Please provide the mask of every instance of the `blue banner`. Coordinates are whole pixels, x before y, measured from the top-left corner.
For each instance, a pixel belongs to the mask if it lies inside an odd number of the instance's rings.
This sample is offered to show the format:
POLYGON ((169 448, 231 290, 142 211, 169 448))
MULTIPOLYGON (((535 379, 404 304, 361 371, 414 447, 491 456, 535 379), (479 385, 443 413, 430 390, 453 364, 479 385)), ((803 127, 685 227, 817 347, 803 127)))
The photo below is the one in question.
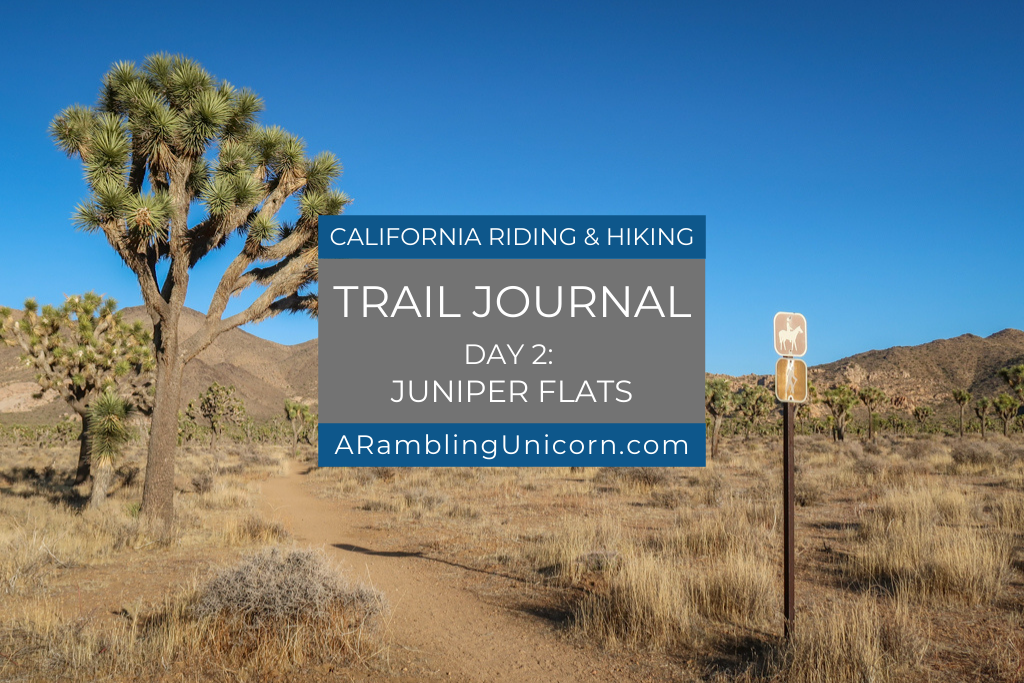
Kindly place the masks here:
POLYGON ((468 467, 492 466, 497 467, 612 467, 631 466, 654 467, 705 466, 705 448, 706 428, 704 423, 365 423, 359 424, 321 423, 319 427, 319 466, 468 467))
POLYGON ((706 259, 705 216, 358 216, 345 215, 319 217, 319 259, 706 259))

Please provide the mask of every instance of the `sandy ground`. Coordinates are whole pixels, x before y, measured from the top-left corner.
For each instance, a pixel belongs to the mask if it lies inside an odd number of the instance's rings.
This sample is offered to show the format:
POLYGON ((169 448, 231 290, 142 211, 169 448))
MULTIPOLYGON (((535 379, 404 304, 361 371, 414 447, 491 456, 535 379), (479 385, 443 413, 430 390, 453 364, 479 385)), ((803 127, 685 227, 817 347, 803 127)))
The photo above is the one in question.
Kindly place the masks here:
POLYGON ((399 680, 512 681, 625 681, 646 680, 629 671, 631 662, 600 653, 588 653, 569 642, 548 619, 488 603, 465 585, 476 580, 471 569, 438 562, 414 553, 375 550, 384 532, 366 529, 352 505, 315 498, 303 482, 307 466, 291 463, 285 476, 263 482, 264 505, 270 514, 283 522, 299 543, 323 547, 341 566, 350 568, 352 575, 386 593, 394 613, 389 627, 394 644, 392 654, 399 680))

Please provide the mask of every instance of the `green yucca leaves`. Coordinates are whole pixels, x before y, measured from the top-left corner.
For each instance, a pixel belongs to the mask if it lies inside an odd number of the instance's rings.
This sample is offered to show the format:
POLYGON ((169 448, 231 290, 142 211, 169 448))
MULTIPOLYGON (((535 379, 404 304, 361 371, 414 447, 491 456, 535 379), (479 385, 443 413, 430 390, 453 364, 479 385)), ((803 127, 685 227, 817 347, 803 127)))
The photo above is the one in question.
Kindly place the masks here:
POLYGON ((107 388, 93 400, 90 410, 90 423, 89 427, 93 460, 100 462, 104 461, 109 462, 119 457, 125 445, 131 440, 132 434, 130 420, 134 412, 134 406, 130 401, 120 396, 111 388, 107 388))
POLYGON ((324 192, 307 189, 300 198, 300 208, 303 218, 313 218, 320 215, 339 215, 347 205, 352 201, 345 193, 334 190, 324 192))
POLYGON ((96 113, 90 109, 79 105, 75 105, 64 110, 55 118, 50 127, 51 134, 60 149, 70 156, 80 155, 89 140, 96 125, 96 113))
POLYGON ((225 138, 230 140, 241 139, 255 123, 257 114, 264 109, 262 100, 250 90, 244 88, 240 90, 232 92, 232 111, 224 127, 225 138))
POLYGON ((340 161, 335 155, 329 152, 322 152, 306 163, 305 173, 307 181, 307 191, 325 192, 329 189, 329 185, 341 174, 342 168, 340 161))
POLYGON ((215 174, 207 186, 202 198, 210 214, 214 216, 221 216, 234 206, 235 190, 231 175, 215 174))
POLYGON ((252 222, 248 230, 248 240, 252 243, 256 245, 275 240, 280 232, 280 227, 275 219, 260 213, 252 222))
POLYGON ((160 239, 166 240, 167 234, 167 227, 172 211, 171 201, 166 192, 157 192, 150 194, 140 193, 132 196, 128 199, 125 211, 127 225, 137 236, 145 240, 160 239))
POLYGON ((174 58, 168 53, 162 52, 150 56, 146 58, 143 64, 143 70, 151 84, 155 87, 162 89, 166 89, 170 79, 174 58))

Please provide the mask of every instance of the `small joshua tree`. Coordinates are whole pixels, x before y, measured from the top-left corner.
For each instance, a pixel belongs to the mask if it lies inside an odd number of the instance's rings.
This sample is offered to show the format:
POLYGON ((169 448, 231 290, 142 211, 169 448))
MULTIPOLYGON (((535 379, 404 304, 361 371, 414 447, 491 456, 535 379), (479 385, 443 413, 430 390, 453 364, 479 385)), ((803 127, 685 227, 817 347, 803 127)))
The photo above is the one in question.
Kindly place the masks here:
POLYGON ((992 406, 991 400, 985 397, 981 397, 975 402, 974 411, 980 421, 981 436, 984 441, 986 438, 986 429, 987 415, 992 406))
POLYGON ((114 300, 91 292, 80 296, 69 296, 61 307, 39 306, 34 299, 26 300, 24 314, 18 319, 9 308, 0 309, 0 340, 23 351, 22 361, 37 371, 36 379, 43 391, 52 389, 57 392, 82 419, 79 459, 74 484, 83 483, 90 475, 89 447, 90 403, 103 392, 115 386, 130 394, 133 407, 144 413, 151 411, 153 397, 149 391, 154 365, 150 336, 139 321, 131 325, 124 322, 114 300))
POLYGON ((706 410, 712 418, 713 422, 711 437, 711 459, 717 458, 720 442, 720 433, 721 425, 725 417, 734 408, 734 396, 730 390, 728 382, 723 378, 716 378, 705 381, 705 406, 706 410))
POLYGON ((817 389, 813 382, 808 379, 807 388, 807 398, 805 402, 794 404, 794 416, 797 420, 800 426, 798 431, 803 432, 804 423, 804 419, 809 411, 808 408, 818 401, 817 396, 817 389))
POLYGON ((231 424, 240 424, 246 419, 246 412, 243 401, 236 394, 234 385, 223 386, 215 381, 200 398, 199 409, 200 413, 210 421, 215 439, 219 439, 226 425, 231 424))
POLYGON ((298 445, 300 439, 309 427, 310 419, 310 410, 308 406, 300 402, 287 399, 285 401, 285 408, 286 416, 291 426, 293 435, 293 457, 297 457, 298 445))
POLYGON ((1006 393, 1002 393, 993 401, 992 405, 996 413, 1003 422, 1003 435, 1008 437, 1010 426, 1020 407, 1020 403, 1012 396, 1006 393))
POLYGON ((837 385, 825 391, 822 397, 822 401, 830 410, 833 420, 832 428, 834 441, 844 441, 845 431, 850 416, 850 412, 858 399, 852 388, 846 385, 837 385))
POLYGON ((95 468, 89 506, 93 508, 101 507, 106 497, 114 465, 120 458, 124 447, 131 440, 132 432, 129 421, 135 411, 132 402, 118 395, 115 391, 109 389, 98 395, 89 408, 90 419, 89 423, 91 455, 95 468))
POLYGON ((775 402, 770 392, 763 386, 754 385, 745 387, 740 394, 737 408, 742 416, 745 430, 745 439, 749 439, 751 430, 756 428, 763 418, 771 412, 775 402))
POLYGON ((972 396, 969 391, 962 389, 957 389, 952 392, 952 396, 959 408, 959 438, 963 439, 964 433, 964 413, 967 406, 972 401, 972 396))
POLYGON ((998 375, 1006 381, 1012 391, 1016 394, 1018 401, 1024 403, 1024 363, 1000 369, 998 375))
POLYGON ((886 395, 881 389, 874 387, 864 387, 858 394, 858 398, 866 407, 868 411, 868 439, 873 441, 874 437, 874 415, 876 408, 886 401, 886 395))
POLYGON ((931 416, 932 412, 931 408, 927 406, 916 406, 913 411, 913 416, 917 421, 921 430, 925 428, 929 417, 931 416))

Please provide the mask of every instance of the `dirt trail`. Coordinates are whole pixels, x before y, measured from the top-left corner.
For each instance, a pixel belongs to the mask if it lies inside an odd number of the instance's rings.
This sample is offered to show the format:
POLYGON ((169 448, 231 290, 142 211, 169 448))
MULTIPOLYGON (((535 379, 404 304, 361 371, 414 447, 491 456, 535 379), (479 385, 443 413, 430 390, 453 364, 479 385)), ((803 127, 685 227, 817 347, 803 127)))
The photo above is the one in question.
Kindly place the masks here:
POLYGON ((632 681, 630 672, 622 670, 624 662, 605 655, 585 653, 559 637, 551 623, 532 615, 488 604, 466 589, 459 587, 464 569, 436 562, 416 555, 397 552, 375 554, 375 543, 382 533, 362 528, 365 522, 349 503, 316 499, 303 481, 305 466, 289 462, 288 475, 263 482, 264 504, 269 512, 284 523, 299 542, 323 547, 339 563, 386 594, 392 607, 393 654, 407 677, 464 681, 632 681))

